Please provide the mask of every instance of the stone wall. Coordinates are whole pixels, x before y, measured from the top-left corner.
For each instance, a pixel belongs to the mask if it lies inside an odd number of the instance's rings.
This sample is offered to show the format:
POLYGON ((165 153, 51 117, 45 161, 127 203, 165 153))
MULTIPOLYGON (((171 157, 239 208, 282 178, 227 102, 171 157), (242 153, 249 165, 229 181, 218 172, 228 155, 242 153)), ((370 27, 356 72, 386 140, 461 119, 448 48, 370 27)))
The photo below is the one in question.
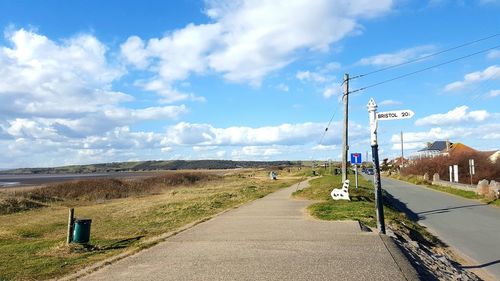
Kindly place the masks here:
POLYGON ((489 182, 486 180, 482 180, 478 182, 477 189, 477 193, 491 199, 495 198, 498 199, 500 198, 500 184, 493 180, 489 182))
POLYGON ((499 199, 500 195, 500 183, 493 180, 489 182, 484 179, 478 182, 477 186, 473 186, 465 184, 458 183, 454 183, 447 181, 441 181, 438 174, 434 174, 433 177, 432 184, 450 187, 459 189, 467 191, 471 191, 484 196, 488 198, 494 198, 499 199))
POLYGON ((432 185, 438 185, 450 187, 462 190, 469 191, 477 193, 477 188, 470 185, 452 182, 440 180, 439 176, 437 173, 433 175, 432 185))

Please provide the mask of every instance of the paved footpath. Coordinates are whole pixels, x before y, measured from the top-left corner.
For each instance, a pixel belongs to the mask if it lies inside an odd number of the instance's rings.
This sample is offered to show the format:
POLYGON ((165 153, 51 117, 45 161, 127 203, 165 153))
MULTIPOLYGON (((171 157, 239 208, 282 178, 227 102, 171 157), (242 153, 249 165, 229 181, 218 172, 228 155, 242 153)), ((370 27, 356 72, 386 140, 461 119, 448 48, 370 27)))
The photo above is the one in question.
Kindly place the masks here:
POLYGON ((232 210, 180 233, 153 247, 121 260, 87 276, 82 280, 308 280, 416 280, 414 273, 400 253, 386 238, 370 232, 362 232, 357 222, 329 222, 312 219, 305 213, 305 209, 311 202, 290 199, 291 193, 299 187, 304 188, 308 183, 303 182, 272 194, 236 209, 232 210))

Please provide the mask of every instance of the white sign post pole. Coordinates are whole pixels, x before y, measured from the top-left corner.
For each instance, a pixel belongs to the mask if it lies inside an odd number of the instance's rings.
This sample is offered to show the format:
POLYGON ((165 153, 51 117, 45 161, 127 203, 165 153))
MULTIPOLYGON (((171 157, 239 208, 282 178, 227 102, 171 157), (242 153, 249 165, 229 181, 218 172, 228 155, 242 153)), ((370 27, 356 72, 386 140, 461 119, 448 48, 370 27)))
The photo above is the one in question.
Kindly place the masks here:
POLYGON ((354 164, 355 170, 355 178, 356 190, 358 187, 358 168, 357 163, 355 166, 354 164))
POLYGON ((385 227, 383 208, 383 201, 381 188, 380 171, 380 166, 378 153, 377 134, 377 130, 378 124, 376 110, 377 110, 377 106, 373 98, 371 98, 368 104, 368 110, 370 122, 371 140, 372 154, 373 162, 375 166, 375 171, 374 175, 375 181, 375 196, 376 208, 377 224, 377 228, 381 234, 386 234, 385 227))
POLYGON ((457 177, 459 177, 458 172, 458 165, 455 165, 453 166, 454 170, 454 182, 459 182, 459 178, 457 177))
POLYGON ((474 159, 469 159, 469 172, 470 176, 471 186, 473 186, 473 175, 475 174, 474 159))

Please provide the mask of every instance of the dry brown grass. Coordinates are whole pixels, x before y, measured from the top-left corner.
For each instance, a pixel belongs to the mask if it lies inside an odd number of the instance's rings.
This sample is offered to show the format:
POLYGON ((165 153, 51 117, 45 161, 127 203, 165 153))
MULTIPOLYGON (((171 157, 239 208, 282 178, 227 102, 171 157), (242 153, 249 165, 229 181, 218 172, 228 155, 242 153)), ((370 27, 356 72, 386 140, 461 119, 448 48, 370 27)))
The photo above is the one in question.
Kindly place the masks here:
MULTIPOLYGON (((266 177, 267 171, 247 172, 224 176, 198 174, 192 175, 181 172, 175 177, 157 177, 140 182, 144 185, 157 187, 148 187, 148 194, 108 200, 102 202, 90 201, 81 201, 75 208, 75 217, 92 219, 90 243, 92 247, 84 251, 71 247, 65 246, 68 210, 67 205, 75 199, 66 199, 60 202, 47 202, 47 207, 39 209, 0 216, 0 280, 42 280, 61 276, 75 271, 85 266, 125 251, 134 251, 151 245, 149 240, 177 229, 187 224, 203 220, 223 211, 240 205, 302 180, 302 176, 274 181, 266 177), (162 192, 155 194, 156 188, 162 192)), ((111 182, 108 188, 112 191, 115 184, 123 188, 120 184, 111 182)), ((134 185, 130 182, 125 185, 134 192, 134 185)), ((60 196, 65 194, 58 191, 49 195, 60 196)))
POLYGON ((159 194, 170 189, 186 186, 195 187, 201 184, 213 181, 220 180, 223 176, 208 173, 198 172, 177 172, 175 173, 168 173, 152 177, 132 179, 94 179, 82 180, 51 184, 43 187, 25 190, 10 192, 0 192, 0 215, 4 214, 8 214, 40 208, 44 207, 52 203, 63 202, 63 204, 68 206, 73 205, 78 202, 85 204, 94 202, 101 203, 107 200, 137 196, 159 194))
POLYGON ((15 197, 11 195, 0 195, 0 215, 13 213, 23 211, 40 208, 46 206, 39 202, 25 198, 21 198, 15 197))
POLYGON ((154 177, 131 180, 113 179, 96 179, 82 180, 53 184, 48 185, 42 188, 22 193, 24 197, 39 201, 51 201, 65 199, 84 201, 96 201, 130 197, 131 196, 150 194, 155 194, 174 187, 194 184, 218 179, 221 177, 211 174, 188 172, 181 172, 179 173, 171 173, 154 177))

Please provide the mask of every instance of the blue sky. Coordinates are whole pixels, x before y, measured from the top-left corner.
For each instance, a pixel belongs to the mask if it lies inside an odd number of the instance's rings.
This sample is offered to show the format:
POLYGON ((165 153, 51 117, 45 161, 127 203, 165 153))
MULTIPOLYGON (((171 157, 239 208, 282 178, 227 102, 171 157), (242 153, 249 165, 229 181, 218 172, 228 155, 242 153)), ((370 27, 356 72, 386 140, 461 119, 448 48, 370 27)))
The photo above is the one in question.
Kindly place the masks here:
MULTIPOLYGON (((341 84, 344 72, 352 77, 409 61, 472 41, 500 33, 500 0, 463 1, 369 0, 350 1, 304 0, 286 1, 228 0, 187 1, 4 1, 0 1, 0 28, 4 29, 0 43, 0 168, 52 166, 116 161, 186 159, 281 160, 340 159, 342 110, 340 106, 341 84), (329 131, 322 137, 325 128, 335 112, 329 131)), ((412 119, 379 123, 379 141, 381 158, 391 158, 400 155, 399 132, 404 131, 406 156, 435 140, 461 142, 480 150, 500 149, 500 49, 500 35, 410 64, 350 80, 351 91, 357 89, 487 49, 491 50, 407 77, 354 93, 350 95, 350 153, 370 151, 367 104, 372 96, 379 105, 379 111, 410 109, 416 113, 412 119)))

